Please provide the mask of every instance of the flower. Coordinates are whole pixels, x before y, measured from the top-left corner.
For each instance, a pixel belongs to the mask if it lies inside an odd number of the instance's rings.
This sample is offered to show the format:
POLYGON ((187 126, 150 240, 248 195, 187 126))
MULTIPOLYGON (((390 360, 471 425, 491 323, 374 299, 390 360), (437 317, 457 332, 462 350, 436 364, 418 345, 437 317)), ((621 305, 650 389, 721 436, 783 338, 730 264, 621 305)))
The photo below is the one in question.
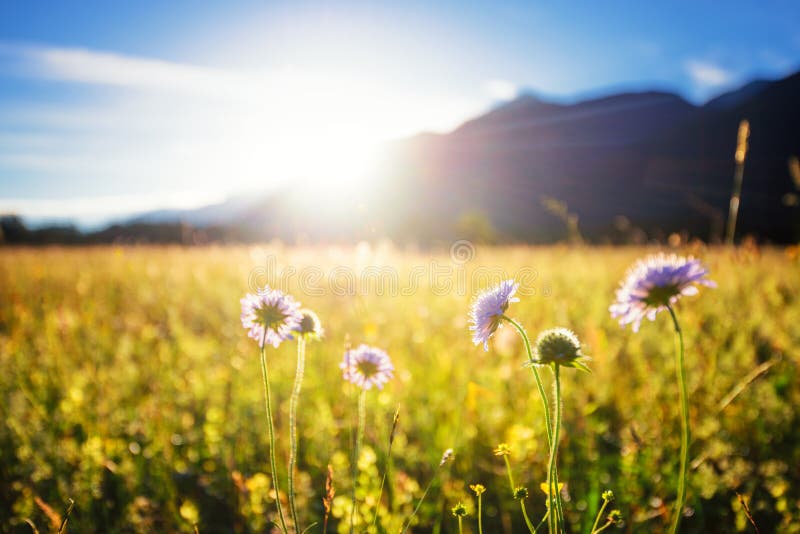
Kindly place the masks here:
POLYGON ((540 333, 535 344, 535 350, 536 356, 534 361, 538 364, 548 364, 552 363, 571 367, 575 367, 589 371, 583 362, 585 358, 582 353, 581 348, 581 344, 576 335, 571 331, 565 328, 553 328, 540 333))
POLYGON ((623 518, 621 512, 617 509, 613 509, 609 514, 607 520, 611 523, 617 525, 621 523, 623 518))
POLYGON ((467 511, 465 506, 462 502, 458 502, 451 510, 452 514, 456 517, 463 517, 467 515, 467 511))
MULTIPOLYGON (((540 487, 541 491, 547 495, 551 494, 550 493, 547 482, 541 482, 540 487)), ((560 482, 558 484, 558 492, 562 492, 564 485, 564 483, 560 482)))
POLYGON ((343 378, 367 391, 373 386, 379 389, 393 376, 394 368, 387 353, 380 349, 363 344, 356 348, 345 352, 343 361, 339 366, 343 371, 343 378))
POLYGON ((300 309, 301 318, 299 323, 295 330, 299 335, 312 339, 320 339, 324 334, 324 330, 321 325, 319 317, 312 311, 308 309, 300 309))
POLYGON ((510 446, 506 443, 500 443, 494 451, 493 451, 495 456, 505 456, 510 455, 511 451, 511 450, 510 446))
POLYGON ((481 484, 474 484, 469 486, 472 491, 479 497, 486 491, 486 487, 481 484))
POLYGON ((267 289, 255 295, 248 293, 241 301, 242 310, 241 315, 241 321, 244 328, 248 329, 248 336, 258 341, 259 345, 269 344, 277 348, 281 342, 291 338, 291 333, 299 326, 301 319, 299 308, 300 304, 290 296, 278 290, 267 289))
POLYGON ((657 313, 676 303, 680 297, 698 294, 697 284, 716 288, 715 282, 706 278, 709 271, 700 261, 691 257, 687 258, 660 253, 637 261, 628 271, 616 293, 616 302, 611 305, 609 309, 613 318, 618 318, 621 326, 632 324, 633 331, 638 332, 642 319, 655 320, 657 313))
POLYGON ((473 343, 477 345, 483 342, 484 348, 488 352, 488 341, 500 325, 502 318, 510 303, 520 301, 514 295, 520 284, 511 279, 502 282, 497 286, 483 291, 473 302, 469 316, 471 324, 469 328, 473 333, 473 343))
POLYGON ((453 460, 454 458, 454 452, 452 448, 447 448, 444 452, 441 460, 439 465, 440 467, 453 460))
POLYGON ((602 494, 601 496, 604 501, 610 502, 614 500, 615 498, 613 491, 609 490, 605 490, 602 494))

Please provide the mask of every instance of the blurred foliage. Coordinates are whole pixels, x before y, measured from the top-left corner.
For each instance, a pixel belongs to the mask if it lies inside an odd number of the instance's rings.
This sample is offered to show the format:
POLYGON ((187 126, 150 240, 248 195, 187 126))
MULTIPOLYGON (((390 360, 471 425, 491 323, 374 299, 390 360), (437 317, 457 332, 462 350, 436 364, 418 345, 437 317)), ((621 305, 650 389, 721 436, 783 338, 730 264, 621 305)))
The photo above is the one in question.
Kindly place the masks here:
MULTIPOLYGON (((667 523, 676 484, 680 432, 671 325, 666 316, 644 325, 639 335, 619 328, 606 311, 626 267, 646 248, 478 248, 476 258, 463 267, 446 257, 365 244, 354 248, 271 247, 2 249, 0 262, 0 531, 29 532, 28 518, 43 531, 50 522, 45 507, 60 513, 75 499, 68 529, 77 532, 194 532, 265 532, 276 512, 270 479, 258 352, 239 324, 239 298, 247 291, 251 270, 276 257, 278 268, 295 267, 287 289, 322 318, 327 338, 308 347, 306 379, 300 401, 299 504, 303 526, 322 520, 327 465, 333 465, 336 493, 328 531, 348 531, 351 486, 349 460, 357 397, 340 379, 339 363, 345 343, 370 343, 388 350, 397 368, 396 378, 382 392, 371 391, 358 483, 359 525, 366 525, 380 506, 380 524, 392 533, 407 518, 428 482, 435 482, 415 521, 414 532, 453 532, 457 525, 448 510, 460 500, 466 505, 465 531, 476 533, 474 483, 482 483, 484 527, 486 532, 523 532, 522 517, 508 490, 503 461, 491 452, 501 442, 509 443, 516 482, 529 488, 528 511, 537 519, 544 513, 544 496, 536 489, 545 478, 547 455, 540 401, 519 340, 509 328, 501 329, 488 353, 470 343, 466 314, 474 290, 468 282, 480 266, 501 266, 510 276, 525 266, 537 272, 523 281, 534 292, 508 310, 532 333, 557 325, 572 328, 585 343, 593 374, 563 372, 565 416, 559 468, 572 532, 587 532, 604 489, 614 489, 627 532, 661 530, 667 523), (353 296, 330 290, 343 272, 335 267, 393 266, 399 274, 401 295, 378 294, 373 288, 353 296), (453 267, 453 287, 432 286, 426 273, 417 288, 407 287, 411 270, 453 267), (393 412, 400 405, 400 420, 392 452, 389 481, 381 504, 377 499, 393 412), (304 266, 315 266, 331 278, 315 279, 316 292, 298 288, 304 266), (436 472, 443 450, 454 447, 455 462, 436 472)), ((800 272, 797 253, 751 249, 686 250, 703 257, 720 287, 683 300, 677 309, 686 332, 693 429, 687 532, 743 532, 750 528, 736 493, 744 495, 762 532, 800 532, 800 391, 797 374, 800 340, 800 272)), ((293 343, 269 350, 278 433, 279 463, 286 470, 288 405, 295 363, 293 343)))

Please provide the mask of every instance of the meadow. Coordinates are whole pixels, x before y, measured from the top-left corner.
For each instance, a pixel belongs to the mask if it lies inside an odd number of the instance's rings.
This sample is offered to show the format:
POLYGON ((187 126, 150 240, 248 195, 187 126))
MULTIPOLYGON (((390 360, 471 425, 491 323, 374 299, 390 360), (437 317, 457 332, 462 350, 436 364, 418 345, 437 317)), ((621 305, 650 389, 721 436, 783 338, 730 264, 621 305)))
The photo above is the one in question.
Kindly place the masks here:
MULTIPOLYGON (((29 521, 45 532, 57 527, 71 498, 75 502, 67 527, 72 532, 195 532, 267 532, 276 515, 271 485, 258 348, 240 324, 240 299, 258 283, 278 283, 321 318, 326 337, 309 343, 299 413, 298 505, 302 524, 320 533, 329 464, 336 492, 327 531, 348 533, 351 487, 350 462, 358 396, 338 369, 345 346, 369 343, 390 353, 397 372, 384 389, 369 391, 365 435, 359 460, 357 532, 365 531, 379 506, 381 531, 397 532, 431 479, 434 484, 414 520, 413 532, 457 532, 457 523, 450 510, 460 500, 467 508, 464 532, 477 532, 473 484, 482 483, 484 532, 524 532, 526 527, 509 490, 503 460, 492 453, 499 443, 508 443, 515 480, 529 489, 528 510, 538 518, 544 514, 548 453, 541 404, 519 338, 510 327, 501 328, 486 351, 472 344, 466 322, 471 299, 502 270, 510 277, 522 272, 525 294, 507 313, 522 322, 532 336, 546 327, 567 326, 581 338, 592 372, 563 371, 564 413, 559 469, 569 532, 589 532, 603 490, 613 490, 625 521, 609 531, 660 532, 668 526, 678 470, 680 426, 674 363, 674 335, 668 315, 643 323, 639 334, 620 327, 608 312, 617 285, 634 259, 658 249, 583 247, 477 247, 469 258, 380 245, 349 247, 289 247, 273 244, 249 247, 0 248, 0 531, 31 532, 29 521), (390 267, 398 274, 399 288, 387 287, 374 280, 350 288, 348 273, 363 273, 371 267, 390 267), (400 410, 390 459, 386 452, 394 412, 400 410), (377 500, 381 477, 388 464, 390 470, 382 501, 377 500), (455 451, 454 461, 439 469, 440 458, 448 447, 455 451), (428 275, 437 270, 446 274, 435 281, 428 275)), ((682 299, 676 310, 684 326, 693 434, 684 532, 753 532, 738 495, 746 501, 761 532, 800 532, 800 383, 800 262, 783 249, 697 247, 675 251, 700 257, 719 286, 682 299)), ((286 477, 288 401, 295 370, 295 345, 286 342, 277 349, 268 347, 281 476, 286 477)))

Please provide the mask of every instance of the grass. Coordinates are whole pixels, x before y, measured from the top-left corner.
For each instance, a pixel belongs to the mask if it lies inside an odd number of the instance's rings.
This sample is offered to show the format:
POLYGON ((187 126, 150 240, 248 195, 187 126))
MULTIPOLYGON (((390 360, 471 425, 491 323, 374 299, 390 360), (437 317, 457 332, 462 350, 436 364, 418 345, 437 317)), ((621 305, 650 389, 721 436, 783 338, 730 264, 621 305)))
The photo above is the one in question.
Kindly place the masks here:
MULTIPOLYGON (((572 328, 585 344, 592 373, 563 373, 564 406, 558 480, 566 483, 565 517, 572 533, 589 531, 606 488, 613 489, 628 532, 667 529, 679 471, 680 423, 675 380, 672 324, 664 313, 636 334, 618 327, 606 311, 626 267, 647 250, 631 248, 481 248, 463 272, 457 263, 450 290, 424 276, 415 290, 408 290, 408 275, 421 267, 453 266, 447 254, 432 255, 383 247, 295 248, 272 246, 244 248, 92 248, 0 249, 0 524, 15 532, 31 532, 27 518, 43 530, 74 499, 68 527, 77 532, 195 532, 264 532, 276 514, 270 486, 258 349, 239 324, 239 299, 247 290, 252 270, 273 254, 280 267, 316 266, 336 280, 314 279, 320 294, 302 292, 295 274, 286 288, 321 317, 327 338, 307 345, 305 378, 298 419, 297 507, 300 523, 321 531, 327 465, 333 465, 336 492, 328 531, 349 531, 351 488, 349 457, 358 396, 343 383, 338 366, 345 344, 368 343, 388 350, 398 371, 384 391, 371 394, 358 470, 356 531, 373 523, 394 409, 401 407, 378 524, 395 533, 432 477, 438 477, 415 519, 414 532, 457 532, 458 525, 449 511, 457 501, 466 504, 463 532, 477 532, 476 499, 468 485, 483 483, 482 519, 485 532, 526 531, 519 506, 508 492, 504 462, 491 452, 501 441, 509 444, 517 483, 531 490, 526 508, 536 524, 544 513, 548 450, 541 403, 518 335, 505 326, 487 353, 471 344, 465 321, 478 266, 502 267, 510 276, 525 266, 537 272, 522 283, 536 291, 507 310, 533 334, 554 325, 572 328), (342 264, 359 272, 368 265, 396 267, 403 295, 381 295, 372 285, 359 295, 342 295, 342 264), (443 450, 454 447, 456 460, 436 474, 443 450)), ((691 250, 705 261, 719 287, 683 300, 678 307, 686 339, 686 362, 692 426, 687 503, 692 514, 681 523, 685 532, 744 532, 753 529, 736 493, 743 495, 761 531, 800 532, 800 426, 797 364, 800 354, 800 265, 779 249, 751 250, 691 250)), ((288 413, 296 360, 294 343, 268 350, 278 442, 278 464, 284 491, 289 450, 288 413)))

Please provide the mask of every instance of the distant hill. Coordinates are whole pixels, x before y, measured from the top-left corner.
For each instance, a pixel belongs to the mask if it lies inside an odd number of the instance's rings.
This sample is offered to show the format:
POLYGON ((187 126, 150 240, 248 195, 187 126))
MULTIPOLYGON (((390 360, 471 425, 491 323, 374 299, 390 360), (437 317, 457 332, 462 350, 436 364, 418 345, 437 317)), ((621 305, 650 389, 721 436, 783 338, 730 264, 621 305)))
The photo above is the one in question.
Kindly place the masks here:
POLYGON ((569 105, 551 104, 525 95, 469 122, 447 135, 411 139, 398 146, 385 169, 397 186, 393 203, 404 196, 414 197, 400 225, 419 219, 413 226, 451 233, 460 213, 479 212, 484 214, 501 235, 523 241, 546 241, 565 236, 565 225, 542 206, 542 197, 552 197, 566 203, 570 211, 578 215, 583 233, 593 240, 620 239, 633 227, 644 231, 648 236, 659 237, 683 230, 705 239, 719 238, 720 220, 726 219, 733 175, 737 131, 740 119, 749 119, 751 127, 750 147, 746 163, 738 236, 751 233, 767 240, 784 242, 800 239, 797 208, 784 205, 782 197, 795 189, 788 167, 789 157, 800 155, 800 73, 774 82, 757 81, 718 97, 703 106, 694 106, 674 94, 654 92, 619 94, 569 105))

